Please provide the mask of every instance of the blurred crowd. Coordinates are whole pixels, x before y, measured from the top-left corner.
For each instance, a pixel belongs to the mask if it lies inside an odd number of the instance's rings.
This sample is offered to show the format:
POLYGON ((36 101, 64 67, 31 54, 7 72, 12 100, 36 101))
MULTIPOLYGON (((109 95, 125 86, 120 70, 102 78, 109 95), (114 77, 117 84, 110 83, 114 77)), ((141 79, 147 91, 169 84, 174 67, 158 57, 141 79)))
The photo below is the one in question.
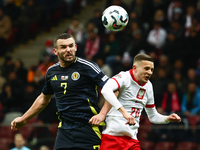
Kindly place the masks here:
MULTIPOLYGON (((126 9, 129 15, 129 20, 128 24, 122 31, 116 32, 112 32, 104 28, 102 24, 101 17, 103 11, 102 8, 95 9, 92 18, 87 18, 87 22, 84 25, 80 17, 72 18, 74 12, 78 12, 86 4, 87 0, 59 0, 55 1, 51 0, 4 0, 0 5, 0 27, 7 20, 10 25, 6 25, 6 32, 0 32, 0 42, 26 42, 23 40, 31 38, 31 31, 49 30, 51 26, 59 22, 62 16, 73 19, 64 32, 70 33, 75 37, 78 48, 77 56, 95 61, 106 74, 111 77, 121 71, 125 71, 132 68, 133 58, 137 53, 146 53, 153 57, 155 61, 155 68, 153 76, 150 80, 153 84, 155 99, 155 104, 159 113, 165 114, 178 113, 182 118, 181 126, 183 125, 182 129, 178 128, 180 124, 171 123, 171 125, 178 129, 172 131, 171 129, 159 129, 156 125, 152 125, 153 128, 146 137, 146 140, 162 141, 166 140, 189 140, 200 144, 200 128, 195 128, 195 132, 191 129, 186 127, 192 125, 200 127, 200 0, 131 0, 130 6, 122 0, 107 0, 106 5, 104 9, 111 5, 119 5, 126 9), (4 37, 3 33, 7 33, 4 37)), ((3 122, 7 113, 14 112, 19 112, 24 113, 31 105, 40 92, 43 86, 45 74, 48 67, 58 61, 52 51, 53 47, 53 43, 52 39, 47 39, 41 52, 38 61, 38 65, 27 68, 23 67, 23 62, 19 59, 14 61, 11 57, 7 56, 4 63, 1 67, 0 78, 0 121, 3 122)), ((37 120, 51 124, 57 121, 55 103, 53 99, 47 109, 38 116, 37 120)), ((100 95, 99 104, 101 108, 104 99, 100 95)), ((1 46, 5 44, 0 43, 2 56, 6 49, 1 46)), ((144 122, 141 117, 141 124, 144 122)), ((144 112, 143 117, 147 116, 144 112)))

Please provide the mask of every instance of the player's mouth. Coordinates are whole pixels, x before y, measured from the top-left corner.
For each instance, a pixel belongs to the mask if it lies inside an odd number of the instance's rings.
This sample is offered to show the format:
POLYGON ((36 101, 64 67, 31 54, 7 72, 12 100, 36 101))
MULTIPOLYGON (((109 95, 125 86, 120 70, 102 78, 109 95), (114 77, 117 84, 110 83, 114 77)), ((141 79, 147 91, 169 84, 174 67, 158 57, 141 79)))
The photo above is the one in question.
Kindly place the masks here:
POLYGON ((69 59, 73 58, 73 55, 68 55, 65 57, 69 59))
POLYGON ((150 76, 145 76, 145 80, 149 80, 150 78, 150 76))

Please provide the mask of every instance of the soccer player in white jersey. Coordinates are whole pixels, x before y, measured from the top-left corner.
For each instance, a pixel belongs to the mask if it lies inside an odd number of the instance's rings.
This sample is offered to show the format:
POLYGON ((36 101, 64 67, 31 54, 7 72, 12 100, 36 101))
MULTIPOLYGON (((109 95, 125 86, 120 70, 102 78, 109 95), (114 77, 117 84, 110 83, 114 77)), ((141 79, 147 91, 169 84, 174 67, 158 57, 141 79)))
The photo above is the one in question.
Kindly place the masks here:
POLYGON ((181 118, 176 114, 172 114, 168 116, 165 116, 158 113, 155 107, 154 100, 152 83, 149 80, 153 72, 154 68, 154 64, 153 60, 149 55, 143 54, 139 54, 134 57, 133 68, 130 70, 125 72, 121 72, 110 79, 108 81, 103 87, 101 92, 106 100, 105 101, 106 104, 102 109, 99 115, 94 117, 90 120, 93 124, 97 124, 106 117, 106 127, 103 132, 101 143, 100 150, 140 150, 140 146, 137 137, 138 130, 141 113, 144 107, 150 121, 155 124, 166 124, 170 122, 180 122, 181 118), (118 91, 118 97, 115 96, 114 91, 118 91), (102 119, 96 119, 95 117, 100 118, 102 119))

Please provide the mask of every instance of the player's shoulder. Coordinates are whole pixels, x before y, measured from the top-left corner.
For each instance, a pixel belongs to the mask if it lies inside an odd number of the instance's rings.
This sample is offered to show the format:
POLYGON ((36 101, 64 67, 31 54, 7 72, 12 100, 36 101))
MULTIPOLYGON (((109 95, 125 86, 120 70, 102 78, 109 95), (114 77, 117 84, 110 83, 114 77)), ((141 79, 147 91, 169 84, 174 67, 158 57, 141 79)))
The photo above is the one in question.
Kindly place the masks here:
POLYGON ((120 72, 112 77, 117 78, 128 78, 129 74, 129 72, 127 71, 120 71, 120 72))
POLYGON ((56 69, 60 66, 60 62, 58 62, 54 64, 47 69, 47 73, 48 73, 56 69))
POLYGON ((76 62, 80 64, 78 65, 82 65, 80 66, 88 70, 92 70, 98 73, 102 71, 101 70, 98 65, 94 62, 89 60, 87 60, 83 58, 77 57, 77 58, 76 62))

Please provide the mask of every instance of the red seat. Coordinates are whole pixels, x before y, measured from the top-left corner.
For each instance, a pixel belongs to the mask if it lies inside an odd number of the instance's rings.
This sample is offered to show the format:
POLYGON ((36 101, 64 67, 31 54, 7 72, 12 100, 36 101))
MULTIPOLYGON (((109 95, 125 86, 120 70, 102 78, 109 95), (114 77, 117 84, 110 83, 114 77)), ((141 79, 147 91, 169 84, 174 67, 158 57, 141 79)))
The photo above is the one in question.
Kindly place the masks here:
POLYGON ((178 143, 176 150, 197 150, 197 146, 198 147, 196 143, 192 142, 182 142, 178 143))
POLYGON ((11 130, 10 126, 3 126, 1 127, 0 128, 0 138, 11 139, 15 138, 14 137, 14 133, 15 135, 16 131, 11 130))
POLYGON ((198 144, 198 149, 196 150, 200 150, 200 144, 198 144))
POLYGON ((156 143, 156 146, 155 144, 154 150, 173 150, 175 146, 175 143, 173 142, 169 142, 165 141, 167 142, 160 142, 156 143))
POLYGON ((141 141, 140 144, 141 149, 148 150, 154 150, 154 147, 155 143, 151 141, 141 141))
POLYGON ((196 125, 199 120, 199 116, 188 116, 187 118, 189 122, 190 125, 192 126, 196 126, 196 125))
POLYGON ((13 141, 13 139, 0 138, 0 150, 9 150, 10 149, 9 146, 13 141))

